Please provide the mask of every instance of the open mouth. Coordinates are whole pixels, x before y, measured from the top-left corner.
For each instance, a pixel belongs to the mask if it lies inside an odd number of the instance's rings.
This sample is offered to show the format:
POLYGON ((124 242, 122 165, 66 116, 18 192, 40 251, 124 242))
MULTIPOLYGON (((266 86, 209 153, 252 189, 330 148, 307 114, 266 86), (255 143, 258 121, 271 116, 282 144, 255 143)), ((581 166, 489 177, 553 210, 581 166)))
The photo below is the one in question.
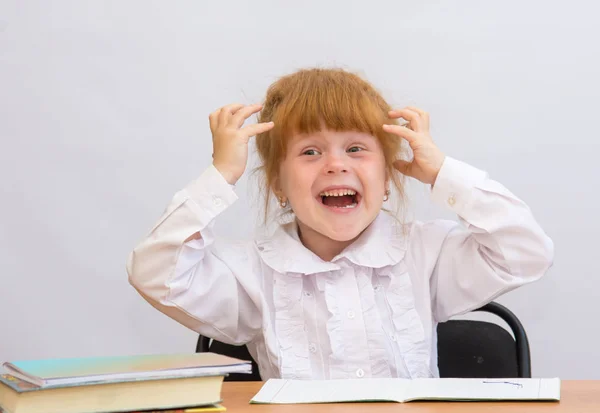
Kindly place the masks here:
POLYGON ((324 191, 319 194, 320 201, 324 206, 338 210, 354 209, 358 206, 362 198, 358 192, 350 188, 341 188, 337 189, 333 189, 324 191))

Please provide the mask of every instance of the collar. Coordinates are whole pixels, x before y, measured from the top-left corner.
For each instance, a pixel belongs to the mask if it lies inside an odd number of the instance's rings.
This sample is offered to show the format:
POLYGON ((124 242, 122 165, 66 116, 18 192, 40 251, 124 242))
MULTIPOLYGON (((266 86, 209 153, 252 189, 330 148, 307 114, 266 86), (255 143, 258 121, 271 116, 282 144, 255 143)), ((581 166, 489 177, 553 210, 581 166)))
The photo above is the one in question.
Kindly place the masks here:
POLYGON ((397 223, 395 219, 383 210, 359 237, 359 238, 329 262, 323 260, 303 245, 299 239, 296 221, 279 226, 271 237, 260 238, 255 241, 258 252, 264 262, 274 270, 283 273, 313 274, 323 272, 341 270, 341 262, 345 259, 358 266, 377 268, 395 265, 403 259, 406 251, 406 228, 397 223))

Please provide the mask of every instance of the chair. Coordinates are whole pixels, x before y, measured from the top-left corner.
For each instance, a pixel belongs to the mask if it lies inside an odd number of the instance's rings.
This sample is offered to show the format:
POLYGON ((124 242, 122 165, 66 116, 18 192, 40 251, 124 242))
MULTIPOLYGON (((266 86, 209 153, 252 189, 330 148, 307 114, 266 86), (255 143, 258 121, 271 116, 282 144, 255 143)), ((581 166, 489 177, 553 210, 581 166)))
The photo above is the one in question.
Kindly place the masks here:
POLYGON ((507 323, 513 333, 514 337, 502 327, 490 322, 470 320, 451 320, 438 324, 438 366, 441 377, 498 378, 531 378, 531 370, 530 349, 527 336, 523 326, 515 314, 499 303, 492 302, 476 310, 491 313, 499 317, 507 323))
MULTIPOLYGON (((515 338, 502 327, 489 322, 470 320, 451 320, 438 324, 438 366, 441 377, 479 378, 511 378, 520 377, 531 378, 530 350, 526 333, 521 323, 515 315, 505 307, 494 301, 474 311, 482 311, 492 313, 504 320, 512 330, 515 338)), ((256 363, 249 353, 246 346, 235 346, 222 343, 200 335, 196 347, 196 352, 205 352, 209 351, 244 360, 252 360, 252 374, 234 373, 225 378, 225 381, 261 381, 256 363)))

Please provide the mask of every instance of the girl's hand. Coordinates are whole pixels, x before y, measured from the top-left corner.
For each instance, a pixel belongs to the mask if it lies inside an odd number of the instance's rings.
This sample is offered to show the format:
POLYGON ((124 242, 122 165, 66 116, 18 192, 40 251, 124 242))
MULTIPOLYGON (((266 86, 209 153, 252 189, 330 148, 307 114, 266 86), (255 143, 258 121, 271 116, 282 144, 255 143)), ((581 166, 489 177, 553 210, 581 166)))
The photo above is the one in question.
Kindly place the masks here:
POLYGON ((394 165, 397 170, 405 175, 412 177, 426 184, 434 185, 435 181, 444 161, 445 157, 444 153, 435 145, 429 132, 429 114, 420 109, 413 107, 407 107, 403 109, 390 111, 389 116, 393 119, 402 118, 410 122, 404 126, 383 124, 383 129, 387 132, 392 133, 407 140, 413 152, 413 157, 412 161, 396 160, 394 165))
POLYGON ((209 118, 213 141, 213 164, 218 171, 222 174, 229 184, 234 185, 243 174, 246 168, 248 156, 248 143, 250 138, 255 135, 268 131, 274 126, 273 122, 254 124, 242 128, 245 121, 252 115, 260 111, 263 106, 258 104, 253 105, 231 104, 221 108, 210 114, 209 118))

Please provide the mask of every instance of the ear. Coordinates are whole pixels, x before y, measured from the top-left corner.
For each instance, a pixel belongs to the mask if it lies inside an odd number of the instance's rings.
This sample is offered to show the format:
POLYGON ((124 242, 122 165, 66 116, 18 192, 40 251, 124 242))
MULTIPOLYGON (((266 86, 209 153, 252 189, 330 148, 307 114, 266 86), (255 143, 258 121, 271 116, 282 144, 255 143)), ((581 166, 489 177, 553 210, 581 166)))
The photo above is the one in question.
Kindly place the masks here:
POLYGON ((277 198, 284 196, 283 190, 281 188, 281 182, 279 176, 277 176, 273 181, 271 189, 277 198))
POLYGON ((391 189, 390 188, 390 184, 391 178, 389 172, 386 168, 385 179, 384 188, 387 190, 391 189))

